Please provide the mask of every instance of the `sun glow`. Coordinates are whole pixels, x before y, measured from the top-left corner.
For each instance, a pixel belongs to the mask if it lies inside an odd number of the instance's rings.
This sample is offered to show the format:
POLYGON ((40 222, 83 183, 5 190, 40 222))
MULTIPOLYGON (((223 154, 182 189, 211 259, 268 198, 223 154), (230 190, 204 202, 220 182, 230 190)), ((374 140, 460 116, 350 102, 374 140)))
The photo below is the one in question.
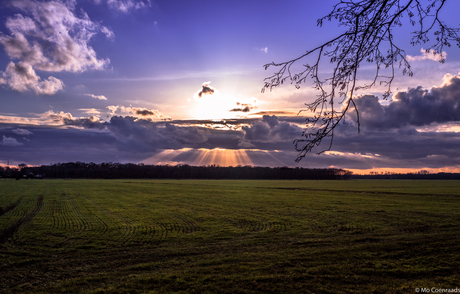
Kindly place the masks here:
POLYGON ((222 95, 214 94, 216 95, 204 95, 203 97, 194 99, 194 104, 190 110, 190 115, 195 119, 220 119, 225 118, 229 116, 229 110, 234 102, 224 98, 222 95))
POLYGON ((212 94, 202 94, 200 98, 197 92, 192 99, 189 99, 190 106, 188 112, 188 116, 193 119, 215 119, 236 118, 248 115, 252 109, 257 108, 257 98, 251 97, 250 98, 246 97, 225 95, 221 94, 218 90, 214 89, 216 91, 212 94))

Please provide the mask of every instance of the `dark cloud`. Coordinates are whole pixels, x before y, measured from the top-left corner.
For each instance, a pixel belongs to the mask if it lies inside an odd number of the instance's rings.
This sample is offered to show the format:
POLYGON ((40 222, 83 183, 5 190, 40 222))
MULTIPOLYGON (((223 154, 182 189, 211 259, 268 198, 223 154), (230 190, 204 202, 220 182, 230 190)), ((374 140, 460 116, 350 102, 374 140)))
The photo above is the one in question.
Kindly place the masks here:
POLYGON ((268 115, 285 116, 293 116, 297 115, 297 112, 281 111, 260 111, 252 114, 253 115, 268 115))
POLYGON ((244 108, 234 108, 228 111, 233 112, 249 112, 251 110, 249 106, 244 106, 244 108))
MULTIPOLYGON (((244 138, 247 141, 256 146, 259 146, 259 143, 264 142, 271 142, 269 143, 282 142, 282 143, 291 142, 295 139, 300 137, 302 133, 302 129, 296 125, 288 123, 289 122, 280 121, 278 117, 274 116, 264 115, 262 120, 254 122, 251 126, 243 126, 242 128, 245 133, 244 138)), ((285 149, 286 147, 282 148, 285 149)))
MULTIPOLYGON (((414 116, 424 113, 407 106, 412 99, 426 99, 430 97, 450 94, 452 98, 445 99, 456 101, 456 96, 452 91, 453 83, 449 83, 418 96, 419 88, 407 91, 406 96, 392 102, 387 106, 382 106, 374 96, 363 96, 358 99, 362 121, 361 130, 359 135, 352 119, 337 127, 331 152, 319 156, 314 153, 308 154, 298 166, 293 162, 297 155, 292 143, 294 139, 300 139, 303 129, 297 125, 304 123, 306 117, 280 117, 273 115, 266 115, 261 119, 255 118, 233 119, 219 121, 199 120, 154 121, 137 116, 114 116, 108 122, 101 121, 94 117, 82 118, 75 118, 66 113, 52 114, 56 116, 55 121, 63 122, 67 128, 60 126, 41 126, 8 124, 0 124, 0 160, 9 160, 31 164, 39 164, 72 161, 87 161, 138 162, 167 150, 176 150, 170 162, 176 160, 186 163, 198 162, 193 160, 187 161, 187 156, 200 159, 201 150, 211 150, 215 148, 243 150, 253 164, 269 166, 337 167, 358 169, 385 168, 438 168, 446 166, 460 166, 460 133, 448 132, 424 132, 416 130, 417 123, 424 125, 433 122, 449 120, 456 117, 444 119, 430 114, 422 120, 414 116), (396 123, 389 119, 394 117, 395 109, 409 109, 413 115, 408 118, 397 118, 396 123), (28 141, 17 135, 33 133, 28 141), (186 150, 179 156, 180 150, 186 150), (390 105, 397 103, 398 107, 390 105)), ((315 151, 321 151, 328 142, 324 141, 315 151)), ((441 101, 437 101, 434 105, 444 105, 441 101)))
POLYGON ((177 150, 185 148, 203 149, 239 149, 243 146, 250 148, 256 145, 262 148, 272 148, 282 150, 291 150, 292 130, 298 128, 288 123, 281 121, 275 116, 266 116, 262 120, 256 119, 233 120, 220 122, 224 124, 229 123, 234 125, 249 124, 248 128, 224 129, 216 129, 199 126, 203 121, 155 121, 128 116, 124 117, 116 116, 105 122, 94 117, 84 118, 74 118, 69 115, 60 119, 67 128, 46 126, 20 126, 33 134, 30 141, 15 139, 9 135, 17 133, 18 126, 13 124, 8 126, 3 125, 5 139, 0 150, 0 154, 8 157, 12 160, 34 164, 69 161, 133 161, 147 158, 162 150, 177 150), (8 149, 15 145, 14 152, 8 149), (241 145, 244 140, 245 144, 241 145))
POLYGON ((253 105, 248 103, 244 103, 236 102, 237 106, 240 106, 235 108, 234 108, 228 111, 233 112, 245 112, 243 113, 249 112, 253 109, 257 107, 253 105))
POLYGON ((113 115, 135 116, 139 118, 143 118, 147 117, 153 119, 157 119, 170 120, 170 117, 162 115, 158 110, 149 109, 141 107, 127 107, 119 105, 111 105, 107 107, 110 111, 112 116, 113 115))
POLYGON ((234 144, 235 138, 238 142, 242 136, 242 131, 220 130, 214 130, 202 127, 190 126, 181 126, 168 122, 162 121, 156 122, 149 120, 140 119, 133 117, 128 117, 114 116, 107 122, 96 121, 89 119, 65 119, 66 125, 82 127, 89 129, 106 130, 112 134, 123 148, 127 148, 131 146, 133 152, 144 152, 148 150, 167 149, 196 148, 224 148, 235 147, 238 143, 234 144))
POLYGON ((93 117, 89 117, 91 118, 80 118, 76 119, 64 118, 63 120, 65 125, 75 126, 84 128, 89 129, 102 129, 106 128, 106 124, 102 122, 97 120, 93 117))
POLYGON ((460 121, 460 76, 447 77, 445 84, 440 87, 434 87, 429 91, 419 87, 396 93, 393 100, 389 105, 385 106, 380 104, 376 96, 367 95, 354 99, 359 110, 361 126, 365 128, 376 128, 380 129, 397 128, 408 126, 425 126, 434 123, 445 123, 455 121, 460 121))
POLYGON ((146 109, 144 110, 138 110, 137 109, 136 114, 143 116, 150 116, 157 115, 154 112, 146 109))
POLYGON ((198 93, 198 97, 200 98, 204 95, 210 95, 214 94, 215 90, 215 89, 210 86, 209 85, 208 83, 204 83, 202 86, 202 88, 198 93))

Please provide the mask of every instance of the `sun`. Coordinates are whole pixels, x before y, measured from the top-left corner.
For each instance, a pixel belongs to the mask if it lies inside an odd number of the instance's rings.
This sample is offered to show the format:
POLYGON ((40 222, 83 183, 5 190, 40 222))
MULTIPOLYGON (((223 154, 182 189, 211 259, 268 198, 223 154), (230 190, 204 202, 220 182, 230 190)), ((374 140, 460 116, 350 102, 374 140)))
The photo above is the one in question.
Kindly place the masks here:
POLYGON ((193 99, 189 99, 190 105, 188 112, 188 117, 195 119, 201 119, 205 120, 208 119, 217 120, 235 118, 240 118, 247 115, 251 109, 257 108, 257 98, 253 97, 250 98, 239 95, 235 95, 223 94, 214 88, 214 93, 208 94, 196 92, 193 99))
POLYGON ((200 98, 194 98, 193 106, 190 110, 190 114, 192 118, 199 119, 222 119, 226 118, 235 117, 235 113, 229 112, 234 106, 236 104, 235 99, 221 95, 220 93, 216 93, 212 95, 204 95, 200 98))

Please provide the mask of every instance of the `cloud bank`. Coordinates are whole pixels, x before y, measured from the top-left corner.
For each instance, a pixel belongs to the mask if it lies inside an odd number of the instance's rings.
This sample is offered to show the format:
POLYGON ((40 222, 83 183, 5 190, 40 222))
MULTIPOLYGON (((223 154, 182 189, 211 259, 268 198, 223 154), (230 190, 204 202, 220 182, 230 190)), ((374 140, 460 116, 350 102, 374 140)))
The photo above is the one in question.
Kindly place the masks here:
MULTIPOLYGON (((437 169, 448 167, 460 168, 460 131, 449 131, 445 126, 460 126, 460 76, 448 75, 441 86, 426 90, 419 87, 396 93, 392 101, 384 105, 379 102, 377 97, 370 95, 359 96, 355 101, 359 107, 361 120, 361 131, 358 135, 353 115, 336 129, 332 151, 320 155, 308 154, 297 166, 294 162, 297 154, 292 143, 294 139, 301 138, 304 117, 275 115, 265 115, 261 118, 247 118, 222 120, 162 120, 163 115, 156 110, 139 107, 109 106, 112 117, 107 121, 100 120, 97 116, 75 117, 69 113, 49 111, 40 115, 34 120, 0 117, 0 154, 6 159, 33 164, 72 161, 100 161, 141 162, 149 159, 148 163, 169 162, 184 163, 211 162, 229 154, 241 159, 240 163, 249 162, 255 165, 268 166, 336 167, 354 169, 390 168, 437 169)), ((90 113, 99 114, 89 108, 90 113)))
POLYGON ((404 92, 398 92, 394 95, 393 100, 387 107, 380 104, 377 97, 372 95, 364 95, 354 100, 360 112, 360 118, 362 126, 369 129, 391 129, 413 126, 417 127, 429 125, 433 123, 444 123, 456 121, 460 121, 460 76, 454 76, 446 75, 444 84, 439 87, 434 87, 430 90, 423 89, 420 87, 414 88, 404 92))

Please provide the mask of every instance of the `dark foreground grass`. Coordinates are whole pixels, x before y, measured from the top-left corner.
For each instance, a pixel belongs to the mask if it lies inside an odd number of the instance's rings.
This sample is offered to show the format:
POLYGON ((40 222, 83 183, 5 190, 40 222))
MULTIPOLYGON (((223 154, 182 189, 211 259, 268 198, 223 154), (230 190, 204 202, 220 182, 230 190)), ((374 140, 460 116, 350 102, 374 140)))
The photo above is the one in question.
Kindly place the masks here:
POLYGON ((211 181, 165 180, 159 181, 105 180, 40 180, 18 181, 2 180, 0 186, 0 292, 5 293, 305 293, 415 293, 416 288, 460 289, 460 181, 392 181, 388 180, 338 181, 211 181))

